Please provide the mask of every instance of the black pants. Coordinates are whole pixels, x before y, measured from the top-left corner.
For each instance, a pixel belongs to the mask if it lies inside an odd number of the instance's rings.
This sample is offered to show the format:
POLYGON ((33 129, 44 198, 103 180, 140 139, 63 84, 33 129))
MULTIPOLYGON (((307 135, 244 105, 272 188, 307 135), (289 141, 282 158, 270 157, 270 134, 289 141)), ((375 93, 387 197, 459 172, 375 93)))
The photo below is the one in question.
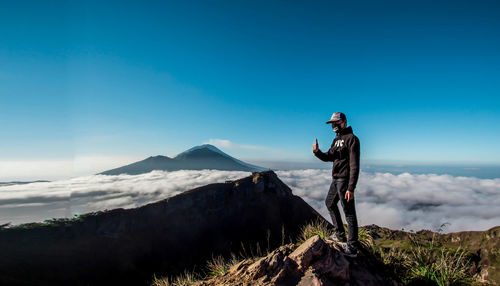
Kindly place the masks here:
POLYGON ((334 230, 339 238, 345 240, 345 232, 344 227, 339 210, 338 205, 339 200, 340 200, 347 221, 349 237, 347 243, 354 247, 358 247, 358 227, 355 206, 355 201, 353 197, 348 203, 345 198, 345 194, 347 190, 348 183, 348 179, 333 179, 325 203, 332 219, 334 230))

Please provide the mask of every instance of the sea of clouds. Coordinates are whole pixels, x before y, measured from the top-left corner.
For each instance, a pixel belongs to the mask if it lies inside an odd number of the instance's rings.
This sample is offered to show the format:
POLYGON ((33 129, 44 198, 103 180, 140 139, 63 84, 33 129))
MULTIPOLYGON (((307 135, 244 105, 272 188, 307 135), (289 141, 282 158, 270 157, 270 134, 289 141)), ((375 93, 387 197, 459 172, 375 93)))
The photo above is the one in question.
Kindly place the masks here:
MULTIPOLYGON (((355 194, 359 225, 375 224, 391 228, 417 231, 421 229, 440 230, 447 232, 470 230, 485 230, 500 224, 500 179, 483 179, 430 174, 416 175, 407 173, 396 175, 388 173, 371 173, 361 172, 355 194)), ((0 224, 8 223, 15 224, 39 221, 52 218, 68 217, 93 211, 118 208, 133 208, 170 197, 191 189, 211 183, 218 183, 249 176, 250 172, 206 170, 182 170, 173 172, 155 171, 146 174, 109 176, 103 175, 95 175, 51 182, 44 182, 0 187, 0 224)), ((331 171, 319 169, 276 171, 278 177, 291 188, 294 194, 302 198, 327 219, 332 221, 324 203, 331 181, 331 171)))

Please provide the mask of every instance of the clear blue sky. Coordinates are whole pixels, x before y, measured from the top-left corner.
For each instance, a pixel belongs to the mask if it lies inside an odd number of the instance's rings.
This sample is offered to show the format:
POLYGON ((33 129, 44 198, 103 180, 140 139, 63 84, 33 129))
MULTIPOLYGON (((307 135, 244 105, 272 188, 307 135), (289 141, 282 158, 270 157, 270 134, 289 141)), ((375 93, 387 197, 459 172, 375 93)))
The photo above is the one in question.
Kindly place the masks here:
POLYGON ((128 156, 173 155, 198 144, 230 140, 221 149, 241 159, 253 160, 313 160, 311 146, 317 136, 322 149, 328 148, 334 135, 326 122, 334 111, 344 111, 362 145, 362 160, 377 162, 391 161, 441 163, 500 164, 500 1, 208 1, 0 1, 0 160, 42 160, 87 155, 128 156))

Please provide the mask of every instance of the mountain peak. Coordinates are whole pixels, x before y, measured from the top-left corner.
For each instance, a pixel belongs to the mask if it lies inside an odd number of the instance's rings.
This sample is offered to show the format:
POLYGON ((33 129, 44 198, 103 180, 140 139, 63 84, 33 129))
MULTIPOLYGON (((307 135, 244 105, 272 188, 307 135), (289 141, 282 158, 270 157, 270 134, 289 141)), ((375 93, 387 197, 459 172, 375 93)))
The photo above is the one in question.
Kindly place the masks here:
POLYGON ((151 156, 147 158, 150 159, 166 159, 164 158, 172 159, 167 156, 161 155, 157 155, 155 156, 151 156))
POLYGON ((231 156, 225 153, 216 147, 210 144, 205 144, 193 147, 179 154, 172 158, 160 155, 155 156, 151 156, 141 161, 137 162, 121 167, 100 173, 106 175, 133 174, 131 175, 146 173, 156 170, 172 171, 181 170, 192 170, 213 169, 220 170, 243 171, 261 171, 266 170, 265 168, 246 163, 231 156))
POLYGON ((222 155, 228 156, 228 155, 213 145, 209 144, 203 144, 201 145, 195 146, 175 156, 175 158, 181 157, 187 153, 189 153, 197 150, 206 149, 216 152, 222 155))

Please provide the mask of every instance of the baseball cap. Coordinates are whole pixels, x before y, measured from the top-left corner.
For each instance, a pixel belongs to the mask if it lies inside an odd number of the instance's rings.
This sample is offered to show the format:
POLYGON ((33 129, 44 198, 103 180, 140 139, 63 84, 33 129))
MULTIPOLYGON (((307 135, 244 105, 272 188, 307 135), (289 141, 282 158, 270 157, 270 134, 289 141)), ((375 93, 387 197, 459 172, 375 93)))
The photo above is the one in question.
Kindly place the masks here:
POLYGON ((326 124, 333 123, 331 122, 342 120, 346 120, 346 117, 344 113, 340 112, 334 112, 332 115, 330 120, 326 122, 326 124))

